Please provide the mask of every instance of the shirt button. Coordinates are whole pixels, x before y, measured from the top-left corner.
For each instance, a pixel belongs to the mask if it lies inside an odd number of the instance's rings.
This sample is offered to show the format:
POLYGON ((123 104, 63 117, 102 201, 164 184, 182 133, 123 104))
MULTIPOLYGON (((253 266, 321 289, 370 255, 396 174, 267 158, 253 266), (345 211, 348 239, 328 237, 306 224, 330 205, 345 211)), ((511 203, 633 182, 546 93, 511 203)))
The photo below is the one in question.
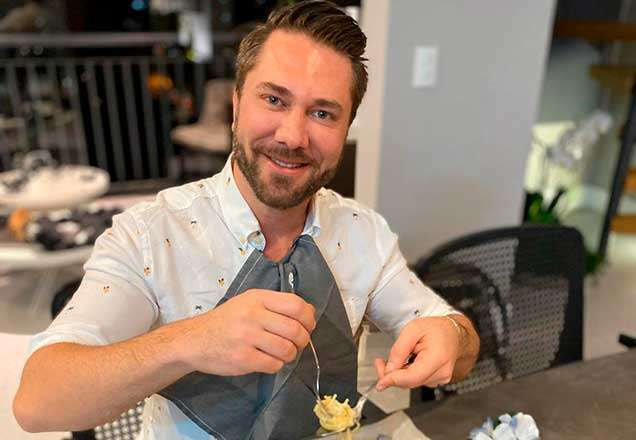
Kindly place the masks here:
POLYGON ((255 231, 250 234, 249 235, 247 240, 249 244, 258 249, 261 250, 264 248, 264 238, 260 231, 255 231))

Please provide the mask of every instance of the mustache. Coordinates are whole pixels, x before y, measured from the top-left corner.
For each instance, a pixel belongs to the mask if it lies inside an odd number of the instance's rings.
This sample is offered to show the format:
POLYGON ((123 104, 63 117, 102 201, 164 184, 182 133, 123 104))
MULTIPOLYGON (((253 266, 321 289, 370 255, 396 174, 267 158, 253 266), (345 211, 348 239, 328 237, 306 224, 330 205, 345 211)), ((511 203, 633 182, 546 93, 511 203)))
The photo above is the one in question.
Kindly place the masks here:
POLYGON ((279 159, 306 163, 311 165, 315 164, 315 161, 305 153, 303 149, 291 149, 279 143, 255 143, 252 148, 255 152, 279 159))

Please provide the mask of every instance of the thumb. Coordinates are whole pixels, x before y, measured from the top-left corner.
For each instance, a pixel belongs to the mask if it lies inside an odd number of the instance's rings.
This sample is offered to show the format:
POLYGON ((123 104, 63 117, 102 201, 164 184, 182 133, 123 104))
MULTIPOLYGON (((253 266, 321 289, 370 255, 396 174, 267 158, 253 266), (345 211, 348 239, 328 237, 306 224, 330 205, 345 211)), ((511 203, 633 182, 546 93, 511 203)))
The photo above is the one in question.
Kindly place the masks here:
POLYGON ((385 364, 386 366, 384 359, 380 358, 376 358, 374 361, 374 364, 376 371, 378 379, 379 380, 383 378, 385 374, 385 364))
POLYGON ((381 391, 389 387, 410 388, 416 385, 416 379, 413 372, 408 369, 398 369, 386 375, 378 382, 377 389, 381 391))

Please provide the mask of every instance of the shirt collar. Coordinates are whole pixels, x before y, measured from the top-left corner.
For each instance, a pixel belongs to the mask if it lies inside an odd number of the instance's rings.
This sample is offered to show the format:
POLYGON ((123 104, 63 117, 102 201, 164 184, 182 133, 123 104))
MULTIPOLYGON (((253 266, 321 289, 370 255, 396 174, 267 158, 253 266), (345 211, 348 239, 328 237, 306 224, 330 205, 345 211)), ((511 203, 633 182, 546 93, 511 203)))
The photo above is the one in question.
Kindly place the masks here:
MULTIPOLYGON (((232 170, 232 155, 230 155, 223 169, 213 180, 214 189, 218 197, 223 217, 229 229, 241 246, 248 244, 262 251, 266 244, 258 220, 238 189, 232 170)), ((302 234, 314 237, 318 236, 320 232, 320 204, 322 188, 312 198, 302 234)))

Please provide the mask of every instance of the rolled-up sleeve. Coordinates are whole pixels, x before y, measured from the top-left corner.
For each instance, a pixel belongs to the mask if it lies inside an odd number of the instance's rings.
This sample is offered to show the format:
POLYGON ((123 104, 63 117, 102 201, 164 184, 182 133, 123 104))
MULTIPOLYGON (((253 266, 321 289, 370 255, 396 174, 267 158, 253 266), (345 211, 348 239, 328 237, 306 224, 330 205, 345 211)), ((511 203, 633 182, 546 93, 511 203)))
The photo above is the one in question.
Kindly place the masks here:
POLYGON ((384 219, 378 215, 376 222, 376 251, 384 261, 378 283, 370 296, 367 308, 367 317, 382 331, 390 334, 395 338, 409 321, 419 317, 449 315, 447 314, 459 313, 443 299, 427 286, 409 269, 406 261, 399 248, 397 235, 391 231, 384 219))
POLYGON ((30 346, 30 353, 50 344, 61 342, 72 342, 87 345, 104 345, 128 339, 146 332, 151 328, 158 316, 157 302, 145 278, 144 269, 148 263, 144 259, 144 237, 145 231, 129 211, 113 217, 113 226, 102 234, 97 240, 91 256, 84 266, 85 274, 78 289, 69 302, 46 330, 34 336, 30 346))

